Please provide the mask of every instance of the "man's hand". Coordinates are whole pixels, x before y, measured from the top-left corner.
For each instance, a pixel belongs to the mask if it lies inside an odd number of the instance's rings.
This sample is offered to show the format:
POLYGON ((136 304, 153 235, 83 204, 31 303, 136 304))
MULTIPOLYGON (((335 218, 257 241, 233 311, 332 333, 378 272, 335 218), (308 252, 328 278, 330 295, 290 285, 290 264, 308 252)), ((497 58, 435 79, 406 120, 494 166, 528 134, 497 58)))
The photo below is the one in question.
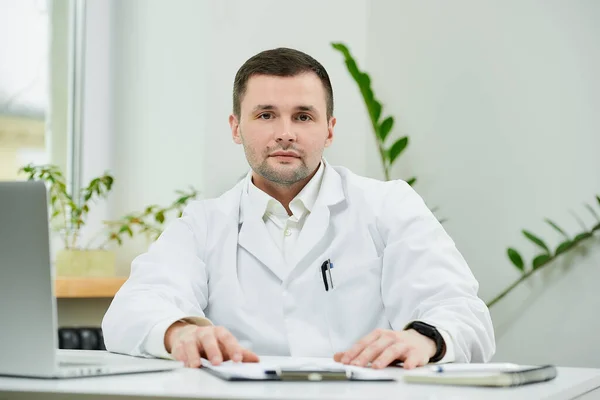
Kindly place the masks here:
POLYGON ((225 327, 206 326, 202 327, 195 325, 182 322, 177 322, 169 327, 165 335, 165 348, 176 360, 183 361, 186 367, 197 368, 201 366, 201 357, 208 359, 214 365, 218 365, 225 360, 231 360, 235 362, 259 362, 258 356, 249 350, 242 347, 234 336, 225 327))
POLYGON ((430 358, 434 356, 436 352, 436 345, 433 340, 411 329, 406 331, 397 331, 380 329, 376 329, 356 343, 350 350, 343 352, 337 353, 333 356, 335 361, 363 367, 371 362, 373 368, 384 368, 396 361, 403 361, 404 369, 410 369, 428 364, 430 358))

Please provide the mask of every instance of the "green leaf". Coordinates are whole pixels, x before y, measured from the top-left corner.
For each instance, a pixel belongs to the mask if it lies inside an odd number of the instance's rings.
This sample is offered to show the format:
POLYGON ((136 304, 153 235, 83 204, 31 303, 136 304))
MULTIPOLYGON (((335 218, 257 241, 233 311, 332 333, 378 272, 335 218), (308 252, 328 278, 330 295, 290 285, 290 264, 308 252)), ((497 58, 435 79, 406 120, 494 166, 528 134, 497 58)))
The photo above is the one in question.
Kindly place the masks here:
POLYGON ((549 224, 552 227, 566 238, 570 238, 569 237, 566 232, 555 223, 552 221, 548 219, 545 219, 545 222, 549 224))
POLYGON ((534 270, 540 267, 546 263, 551 259, 551 256, 547 254, 543 254, 539 255, 533 259, 532 264, 534 270))
POLYGON ((105 175, 104 180, 105 180, 105 184, 109 190, 110 190, 114 182, 114 178, 113 177, 109 175, 105 175))
POLYGON ((537 245, 543 249, 549 254, 550 250, 548 246, 539 238, 533 234, 525 230, 522 231, 522 232, 524 236, 537 245))
POLYGON ((341 52, 344 56, 346 58, 351 58, 351 56, 348 49, 346 45, 340 42, 336 43, 331 43, 332 47, 337 50, 341 52))
POLYGON ((524 263, 522 258, 518 251, 512 248, 508 248, 510 249, 507 249, 507 254, 509 258, 514 265, 518 269, 522 272, 524 272, 524 263))
POLYGON ((354 60, 350 58, 345 61, 348 70, 358 85, 360 90, 364 89, 363 77, 362 76, 355 61, 354 60))
POLYGON ((155 217, 156 221, 160 223, 164 223, 165 219, 165 216, 163 212, 158 212, 155 217))
POLYGON ((382 106, 377 100, 373 99, 372 107, 373 113, 373 121, 376 123, 378 123, 380 116, 381 116, 382 106))
POLYGON ((184 196, 176 200, 177 201, 173 204, 180 205, 184 205, 189 201, 190 197, 191 196, 184 196))
POLYGON ((406 181, 410 186, 412 186, 416 183, 417 179, 416 177, 413 177, 411 178, 406 181))
POLYGON ((408 144, 408 137, 402 137, 395 142, 388 151, 388 156, 390 163, 390 165, 392 165, 398 156, 404 151, 408 144))
POLYGON ((570 240, 567 240, 558 245, 555 251, 555 256, 557 256, 567 251, 572 248, 575 244, 575 242, 570 240))
POLYGON ((390 116, 383 120, 383 121, 380 125, 378 131, 378 137, 380 138, 381 142, 384 142, 392 129, 394 122, 394 117, 390 116))
POLYGON ((574 237, 573 242, 577 243, 584 240, 589 238, 593 236, 593 234, 589 232, 585 232, 575 236, 575 239, 574 237))
POLYGON ((600 222, 600 217, 596 211, 588 204, 585 204, 585 206, 596 219, 596 220, 600 222))

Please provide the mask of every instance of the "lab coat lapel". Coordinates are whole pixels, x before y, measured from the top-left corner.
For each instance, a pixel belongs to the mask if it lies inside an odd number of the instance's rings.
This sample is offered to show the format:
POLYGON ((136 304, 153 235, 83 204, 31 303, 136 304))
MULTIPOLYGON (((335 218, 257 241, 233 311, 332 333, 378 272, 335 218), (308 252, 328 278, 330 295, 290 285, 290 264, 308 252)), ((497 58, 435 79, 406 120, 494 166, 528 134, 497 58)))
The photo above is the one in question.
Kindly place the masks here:
POLYGON ((325 244, 327 248, 330 244, 326 236, 331 225, 330 222, 331 214, 330 207, 339 203, 345 199, 341 177, 332 167, 325 163, 325 170, 318 196, 313 209, 306 219, 297 242, 294 252, 293 265, 296 266, 319 244, 325 244))
POLYGON ((288 270, 281 252, 274 242, 266 227, 262 218, 264 210, 259 210, 250 202, 246 190, 242 190, 241 197, 240 212, 240 216, 239 220, 241 224, 237 243, 268 268, 282 281, 285 279, 288 270))

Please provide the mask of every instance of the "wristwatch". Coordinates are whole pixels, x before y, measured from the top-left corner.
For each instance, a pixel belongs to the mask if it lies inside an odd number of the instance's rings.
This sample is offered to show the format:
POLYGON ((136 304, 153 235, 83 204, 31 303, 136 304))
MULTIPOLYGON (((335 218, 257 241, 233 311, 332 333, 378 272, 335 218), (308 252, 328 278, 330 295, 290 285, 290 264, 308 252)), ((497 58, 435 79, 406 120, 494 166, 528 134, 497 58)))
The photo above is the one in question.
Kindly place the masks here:
POLYGON ((424 322, 420 321, 414 321, 407 325, 404 330, 408 330, 412 329, 421 334, 431 339, 435 342, 436 346, 436 352, 433 357, 430 358, 429 362, 437 362, 441 360, 444 356, 446 352, 446 345, 444 340, 442 336, 438 330, 433 326, 424 322))

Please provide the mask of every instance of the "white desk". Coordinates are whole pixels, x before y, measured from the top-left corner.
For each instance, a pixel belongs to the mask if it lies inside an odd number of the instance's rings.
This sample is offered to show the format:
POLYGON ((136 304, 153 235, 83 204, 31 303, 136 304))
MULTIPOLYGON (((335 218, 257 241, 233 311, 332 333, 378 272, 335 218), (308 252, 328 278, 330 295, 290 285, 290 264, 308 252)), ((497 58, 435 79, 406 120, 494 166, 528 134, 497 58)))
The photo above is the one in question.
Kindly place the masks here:
POLYGON ((486 388, 452 387, 407 384, 402 381, 403 369, 393 368, 388 370, 399 380, 395 382, 373 383, 353 382, 225 382, 199 369, 180 369, 168 372, 54 380, 0 377, 0 399, 91 399, 95 400, 112 398, 145 399, 158 397, 172 399, 196 398, 201 399, 357 399, 445 399, 449 398, 462 399, 571 399, 586 393, 583 400, 600 398, 600 382, 600 369, 572 368, 558 368, 558 378, 549 382, 514 388, 486 388))

